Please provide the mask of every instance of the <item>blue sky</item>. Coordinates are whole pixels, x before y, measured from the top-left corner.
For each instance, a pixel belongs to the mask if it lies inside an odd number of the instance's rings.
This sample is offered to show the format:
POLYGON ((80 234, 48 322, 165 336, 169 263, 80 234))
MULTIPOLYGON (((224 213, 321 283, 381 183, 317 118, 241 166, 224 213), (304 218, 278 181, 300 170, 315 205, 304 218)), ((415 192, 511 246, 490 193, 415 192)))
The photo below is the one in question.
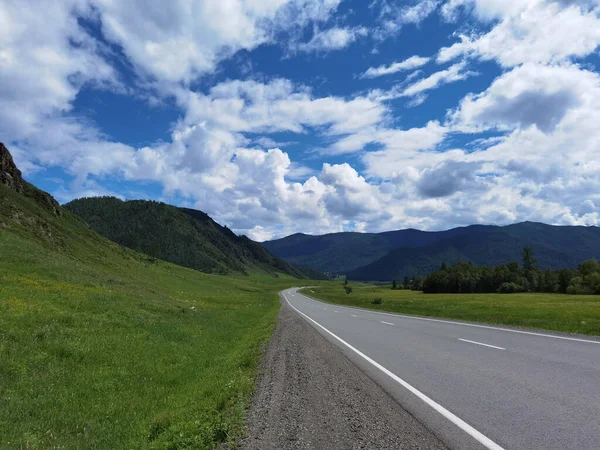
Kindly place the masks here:
POLYGON ((4 0, 0 5, 0 138, 13 153, 26 178, 64 202, 81 196, 114 195, 123 198, 147 198, 199 209, 238 232, 262 240, 298 232, 317 234, 346 230, 374 232, 411 227, 434 230, 475 223, 504 224, 527 220, 557 224, 600 225, 600 0, 217 0, 133 0, 125 3, 106 0, 4 0))

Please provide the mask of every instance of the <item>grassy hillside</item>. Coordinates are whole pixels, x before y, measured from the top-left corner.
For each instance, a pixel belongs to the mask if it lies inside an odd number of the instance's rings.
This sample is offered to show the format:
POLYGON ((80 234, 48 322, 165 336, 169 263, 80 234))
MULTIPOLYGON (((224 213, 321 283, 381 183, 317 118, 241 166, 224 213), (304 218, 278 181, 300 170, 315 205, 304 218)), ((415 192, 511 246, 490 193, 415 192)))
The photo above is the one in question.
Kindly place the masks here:
POLYGON ((520 260, 523 246, 532 246, 541 268, 556 269, 566 267, 574 267, 582 261, 591 258, 600 258, 600 227, 576 227, 552 226, 539 223, 525 222, 504 227, 484 226, 473 226, 440 232, 423 232, 415 230, 405 230, 376 234, 340 233, 321 236, 294 235, 280 240, 262 243, 270 251, 288 261, 335 273, 342 273, 353 279, 389 281, 394 278, 401 279, 405 276, 424 275, 439 268, 442 262, 451 263, 459 261, 472 262, 478 265, 497 265, 520 260))
POLYGON ((269 338, 278 310, 277 291, 299 283, 283 274, 277 279, 260 270, 248 277, 209 275, 158 260, 119 246, 94 232, 78 217, 44 203, 41 191, 26 197, 0 185, 0 400, 0 448, 13 449, 203 449, 234 439, 241 431, 244 409, 251 391, 261 345, 269 338))
POLYGON ((343 283, 323 283, 317 287, 303 290, 305 294, 331 303, 397 313, 507 325, 528 327, 593 335, 600 335, 600 296, 549 294, 528 293, 524 294, 428 294, 407 290, 393 290, 388 286, 377 286, 370 284, 350 283, 353 293, 345 294, 343 283), (375 299, 382 303, 377 305, 372 304, 375 299))
POLYGON ((95 231, 120 244, 161 259, 208 273, 226 274, 234 272, 245 273, 251 271, 262 270, 273 275, 278 272, 299 278, 320 277, 324 276, 313 271, 298 268, 272 255, 258 244, 243 236, 236 236, 231 230, 218 224, 203 212, 184 208, 179 208, 159 202, 138 200, 125 202, 113 197, 81 198, 66 204, 65 208, 84 219, 95 231))

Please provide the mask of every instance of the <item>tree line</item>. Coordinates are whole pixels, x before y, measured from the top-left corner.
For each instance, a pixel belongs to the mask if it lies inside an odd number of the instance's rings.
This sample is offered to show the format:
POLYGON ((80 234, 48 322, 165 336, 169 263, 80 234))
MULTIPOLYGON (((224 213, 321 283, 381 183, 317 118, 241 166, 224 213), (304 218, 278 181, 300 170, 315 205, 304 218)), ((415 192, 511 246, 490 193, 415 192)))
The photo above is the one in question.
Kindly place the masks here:
POLYGON ((536 266, 537 262, 530 247, 524 247, 522 265, 517 262, 492 267, 484 266, 475 266, 471 263, 460 262, 448 267, 445 263, 438 271, 430 273, 423 282, 422 289, 425 293, 503 293, 534 292, 576 294, 600 294, 600 264, 597 260, 591 259, 583 262, 575 269, 543 270, 536 266))

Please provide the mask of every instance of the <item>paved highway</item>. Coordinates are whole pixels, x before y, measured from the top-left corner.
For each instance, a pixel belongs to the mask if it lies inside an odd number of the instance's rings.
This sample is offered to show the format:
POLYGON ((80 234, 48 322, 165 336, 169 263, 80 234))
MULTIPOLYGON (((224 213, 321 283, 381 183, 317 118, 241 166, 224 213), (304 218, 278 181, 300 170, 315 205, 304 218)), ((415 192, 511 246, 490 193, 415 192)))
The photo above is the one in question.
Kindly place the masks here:
POLYGON ((340 347, 341 351, 377 382, 405 408, 453 449, 600 449, 600 341, 585 337, 538 333, 376 312, 322 303, 300 294, 296 288, 281 293, 287 303, 326 337, 340 347))

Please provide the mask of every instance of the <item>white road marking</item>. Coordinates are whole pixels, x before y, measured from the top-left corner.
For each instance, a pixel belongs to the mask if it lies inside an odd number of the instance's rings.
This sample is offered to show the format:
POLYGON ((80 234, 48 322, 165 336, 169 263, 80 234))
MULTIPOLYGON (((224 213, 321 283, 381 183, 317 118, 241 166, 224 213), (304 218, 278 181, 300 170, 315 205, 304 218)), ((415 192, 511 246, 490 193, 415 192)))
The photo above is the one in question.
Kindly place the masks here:
POLYGON ((389 322, 382 321, 380 322, 387 325, 391 325, 393 326, 394 324, 389 322))
POLYGON ((339 313, 339 311, 335 310, 334 311, 335 313, 339 313))
POLYGON ((475 344, 492 348, 502 350, 507 350, 504 348, 487 344, 469 340, 459 338, 459 340, 465 342, 475 344))
POLYGON ((410 392, 419 398, 443 416, 475 439, 485 447, 491 450, 504 450, 504 449, 467 423, 439 404, 421 392, 389 370, 372 359, 333 333, 313 319, 300 311, 291 304, 284 293, 283 295, 286 301, 292 309, 316 325, 351 350, 398 383, 410 392))
POLYGON ((351 317, 353 317, 357 318, 358 316, 351 314, 351 317))
MULTIPOLYGON (((589 343, 596 344, 600 344, 600 341, 566 337, 533 332, 509 329, 491 326, 472 324, 452 321, 448 320, 428 318, 398 314, 381 312, 370 310, 363 308, 345 307, 351 309, 365 311, 370 313, 383 315, 402 318, 416 320, 428 321, 456 325, 478 328, 488 329, 500 331, 544 337, 565 340, 589 343)), ((304 296, 311 301, 317 301, 317 300, 304 296)))

